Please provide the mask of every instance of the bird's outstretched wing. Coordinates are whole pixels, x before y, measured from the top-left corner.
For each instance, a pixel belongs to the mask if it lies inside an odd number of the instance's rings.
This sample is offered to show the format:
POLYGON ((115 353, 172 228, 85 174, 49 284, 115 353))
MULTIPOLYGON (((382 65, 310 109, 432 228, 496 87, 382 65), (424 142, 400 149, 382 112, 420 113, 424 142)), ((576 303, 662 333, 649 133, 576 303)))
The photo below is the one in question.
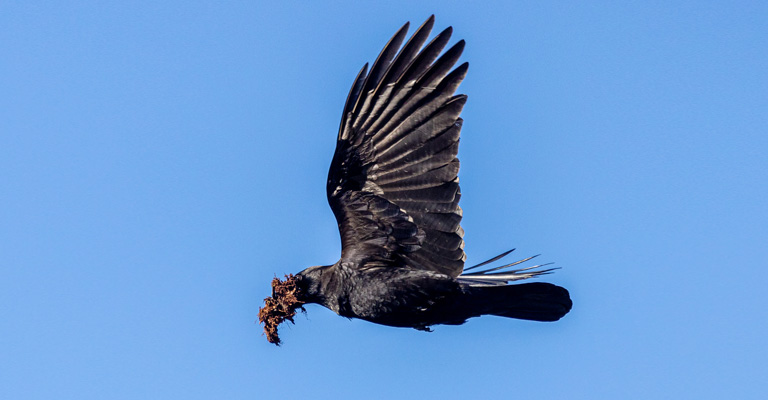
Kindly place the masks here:
POLYGON ((367 63, 356 78, 345 105, 327 184, 327 196, 338 223, 342 242, 342 261, 363 268, 387 266, 401 266, 441 272, 455 277, 461 273, 465 259, 462 229, 460 225, 462 211, 458 204, 460 196, 457 152, 462 121, 459 117, 467 96, 453 94, 467 73, 468 63, 451 70, 464 49, 464 41, 459 41, 438 58, 450 37, 453 28, 447 28, 422 49, 434 24, 432 15, 413 35, 398 53, 408 28, 408 22, 391 38, 367 73, 367 63))

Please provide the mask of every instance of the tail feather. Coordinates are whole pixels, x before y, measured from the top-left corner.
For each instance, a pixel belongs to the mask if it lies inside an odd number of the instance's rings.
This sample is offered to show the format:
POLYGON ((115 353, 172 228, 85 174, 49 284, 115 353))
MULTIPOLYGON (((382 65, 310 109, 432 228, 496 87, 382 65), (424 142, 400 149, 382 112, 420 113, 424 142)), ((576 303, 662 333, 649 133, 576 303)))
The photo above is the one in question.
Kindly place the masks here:
POLYGON ((547 283, 536 282, 531 283, 501 286, 491 286, 471 287, 468 302, 473 306, 475 314, 480 315, 487 314, 512 318, 537 321, 557 321, 571 310, 572 304, 568 291, 561 287, 547 283))
POLYGON ((511 253, 516 249, 512 249, 484 262, 465 269, 462 274, 458 276, 458 280, 463 283, 473 286, 503 286, 512 281, 521 280, 548 274, 559 268, 552 268, 537 270, 535 269, 553 264, 551 263, 546 263, 518 269, 507 269, 538 257, 536 255, 504 265, 487 269, 480 271, 468 273, 469 271, 496 261, 511 253))

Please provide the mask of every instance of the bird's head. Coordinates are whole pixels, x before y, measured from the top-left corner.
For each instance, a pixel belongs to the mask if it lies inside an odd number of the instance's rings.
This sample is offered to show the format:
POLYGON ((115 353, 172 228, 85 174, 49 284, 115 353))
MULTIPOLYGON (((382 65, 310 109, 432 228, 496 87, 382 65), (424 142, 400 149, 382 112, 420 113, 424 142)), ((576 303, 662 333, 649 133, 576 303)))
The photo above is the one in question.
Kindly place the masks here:
POLYGON ((278 335, 277 329, 280 324, 287 320, 294 324, 293 318, 296 314, 296 310, 305 311, 303 305, 307 303, 318 303, 322 301, 318 298, 320 278, 323 271, 326 267, 319 266, 307 268, 296 275, 285 275, 285 280, 283 281, 276 277, 272 281, 272 296, 265 298, 265 306, 259 308, 259 322, 264 325, 264 331, 269 342, 279 345, 281 341, 278 335))
POLYGON ((330 266, 313 266, 303 270, 296 275, 297 280, 299 300, 305 303, 313 303, 324 304, 322 293, 323 293, 322 284, 332 274, 328 274, 330 266))

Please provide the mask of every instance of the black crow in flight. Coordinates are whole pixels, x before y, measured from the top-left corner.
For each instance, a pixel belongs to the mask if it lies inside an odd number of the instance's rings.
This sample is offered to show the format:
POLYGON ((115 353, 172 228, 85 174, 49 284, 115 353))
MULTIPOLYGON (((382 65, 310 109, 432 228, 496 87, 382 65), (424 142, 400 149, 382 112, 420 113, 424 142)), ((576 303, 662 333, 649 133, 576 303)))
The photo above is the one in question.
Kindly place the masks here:
POLYGON ((307 303, 318 303, 345 317, 358 318, 385 325, 429 331, 430 326, 440 324, 460 325, 470 318, 488 314, 537 321, 556 321, 569 312, 572 304, 567 290, 549 283, 508 284, 514 281, 545 274, 552 269, 533 270, 541 265, 519 269, 508 269, 534 257, 498 267, 481 270, 475 269, 506 256, 511 250, 473 267, 464 269, 465 255, 461 221, 458 148, 462 120, 459 116, 468 97, 453 94, 467 73, 467 62, 453 69, 465 46, 463 39, 440 55, 452 32, 450 26, 423 47, 435 22, 432 15, 400 49, 410 24, 405 24, 388 42, 368 72, 366 64, 356 77, 345 104, 327 182, 327 197, 337 221, 342 243, 341 259, 332 265, 310 267, 283 281, 274 278, 272 294, 258 313, 269 341, 278 345, 277 325, 287 319, 293 322, 294 311, 307 303))

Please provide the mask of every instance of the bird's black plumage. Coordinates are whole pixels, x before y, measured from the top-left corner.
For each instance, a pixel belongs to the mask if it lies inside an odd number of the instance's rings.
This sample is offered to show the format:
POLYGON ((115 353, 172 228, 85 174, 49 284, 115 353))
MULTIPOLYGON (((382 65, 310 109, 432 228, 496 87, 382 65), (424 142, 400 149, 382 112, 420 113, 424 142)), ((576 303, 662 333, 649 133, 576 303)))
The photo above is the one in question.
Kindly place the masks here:
POLYGON ((282 307, 289 312, 304 303, 318 303, 345 317, 362 319, 386 325, 427 330, 435 324, 461 324, 469 318, 486 314, 541 321, 556 321, 571 309, 571 301, 565 289, 546 283, 508 285, 510 281, 529 278, 552 270, 507 269, 523 261, 472 273, 464 269, 465 254, 461 220, 458 148, 462 120, 460 115, 467 96, 454 94, 467 72, 467 62, 453 69, 464 48, 463 40, 443 52, 452 32, 450 26, 425 45, 434 23, 431 16, 400 49, 408 29, 408 22, 392 37, 368 72, 366 64, 356 77, 345 104, 327 182, 327 197, 337 221, 342 243, 341 259, 333 265, 307 268, 292 278, 296 301, 282 307))

